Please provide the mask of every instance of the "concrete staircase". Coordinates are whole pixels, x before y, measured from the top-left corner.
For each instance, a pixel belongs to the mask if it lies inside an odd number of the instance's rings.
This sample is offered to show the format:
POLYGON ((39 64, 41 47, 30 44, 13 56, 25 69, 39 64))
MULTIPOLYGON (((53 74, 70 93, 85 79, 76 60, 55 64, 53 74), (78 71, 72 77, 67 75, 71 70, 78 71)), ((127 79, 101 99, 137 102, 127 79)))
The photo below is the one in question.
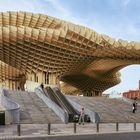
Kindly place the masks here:
POLYGON ((11 98, 21 106, 21 111, 20 115, 21 115, 20 119, 21 119, 20 123, 40 123, 38 124, 42 123, 42 124, 50 122, 51 123, 62 123, 62 122, 58 116, 41 100, 34 92, 30 92, 16 91, 9 91, 9 94, 10 98, 11 98))
POLYGON ((120 99, 111 99, 104 97, 90 97, 72 96, 68 96, 69 98, 83 106, 91 110, 91 111, 95 111, 95 112, 99 113, 99 114, 101 118, 101 122, 134 122, 140 122, 140 106, 138 106, 136 113, 132 113, 132 106, 131 104, 124 101, 120 99))
MULTIPOLYGON (((132 105, 129 103, 119 99, 110 99, 106 97, 90 97, 72 96, 66 96, 69 98, 78 103, 82 106, 87 108, 92 111, 96 112, 100 115, 101 121, 102 122, 111 122, 109 123, 118 122, 140 122, 140 106, 137 107, 137 110, 135 114, 133 113, 132 112, 132 105)), ((10 98, 11 98, 21 106, 21 123, 49 123, 47 122, 54 123, 62 123, 62 122, 56 114, 49 108, 48 107, 36 94, 32 92, 14 91, 9 91, 9 94, 10 98)))

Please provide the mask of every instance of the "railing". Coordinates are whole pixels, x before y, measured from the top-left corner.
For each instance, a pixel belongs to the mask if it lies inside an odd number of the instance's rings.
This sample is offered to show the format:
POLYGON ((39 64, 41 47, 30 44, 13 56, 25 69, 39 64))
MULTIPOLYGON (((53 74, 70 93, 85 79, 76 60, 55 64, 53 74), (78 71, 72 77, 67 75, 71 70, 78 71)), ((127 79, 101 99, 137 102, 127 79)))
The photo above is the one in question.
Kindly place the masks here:
POLYGON ((140 132, 140 123, 120 123, 116 122, 118 123, 93 123, 82 125, 77 124, 77 123, 59 124, 49 124, 51 123, 45 124, 19 124, 15 125, 1 126, 0 129, 0 139, 1 137, 2 136, 10 136, 8 137, 15 136, 32 136, 53 135, 66 135, 83 134, 88 134, 103 133, 107 133, 124 132, 140 132))
MULTIPOLYGON (((121 123, 115 122, 117 123, 95 123, 88 125, 89 124, 82 126, 84 125, 80 125, 76 123, 64 124, 49 124, 51 123, 45 124, 46 128, 45 127, 46 133, 46 134, 51 135, 51 134, 53 135, 58 134, 60 133, 61 135, 63 131, 63 134, 73 134, 77 133, 82 134, 80 133, 86 134, 86 133, 90 134, 95 133, 106 133, 110 132, 108 133, 121 132, 129 132, 140 131, 140 123, 121 123), (138 126, 137 128, 137 124, 139 124, 138 126), (122 126, 124 125, 125 127, 122 126), (107 127, 108 126, 110 127, 107 127)), ((23 124, 19 125, 17 125, 17 134, 20 136, 22 132, 21 126, 23 125, 25 129, 25 125, 23 124)))

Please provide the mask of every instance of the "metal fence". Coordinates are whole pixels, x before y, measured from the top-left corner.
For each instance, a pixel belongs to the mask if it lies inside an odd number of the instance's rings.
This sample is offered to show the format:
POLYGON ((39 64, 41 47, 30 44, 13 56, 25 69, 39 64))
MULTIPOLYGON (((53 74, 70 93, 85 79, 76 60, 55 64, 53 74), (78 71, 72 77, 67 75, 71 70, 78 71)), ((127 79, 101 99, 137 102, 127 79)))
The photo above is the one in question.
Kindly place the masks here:
POLYGON ((129 132, 140 131, 140 123, 88 123, 80 125, 78 123, 60 124, 53 124, 47 123, 49 124, 19 124, 0 126, 0 138, 4 136, 34 136, 51 135, 64 135, 81 134, 88 134, 103 133, 107 133, 124 132, 129 132))

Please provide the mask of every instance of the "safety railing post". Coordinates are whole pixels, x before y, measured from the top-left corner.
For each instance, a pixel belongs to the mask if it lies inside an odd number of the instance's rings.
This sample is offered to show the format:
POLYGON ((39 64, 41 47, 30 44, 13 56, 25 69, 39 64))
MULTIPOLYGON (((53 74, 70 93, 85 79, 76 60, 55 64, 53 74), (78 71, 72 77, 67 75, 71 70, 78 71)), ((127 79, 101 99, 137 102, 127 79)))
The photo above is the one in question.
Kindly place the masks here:
POLYGON ((119 131, 119 123, 117 121, 116 126, 116 131, 119 131))
POLYGON ((96 123, 96 132, 99 132, 99 123, 96 123))
POLYGON ((17 135, 20 136, 21 136, 21 125, 19 124, 17 124, 17 135))
POLYGON ((48 135, 52 134, 51 133, 51 123, 48 123, 48 135))
POLYGON ((74 133, 76 133, 76 123, 74 123, 74 133))
POLYGON ((134 131, 136 131, 136 123, 134 123, 134 131))

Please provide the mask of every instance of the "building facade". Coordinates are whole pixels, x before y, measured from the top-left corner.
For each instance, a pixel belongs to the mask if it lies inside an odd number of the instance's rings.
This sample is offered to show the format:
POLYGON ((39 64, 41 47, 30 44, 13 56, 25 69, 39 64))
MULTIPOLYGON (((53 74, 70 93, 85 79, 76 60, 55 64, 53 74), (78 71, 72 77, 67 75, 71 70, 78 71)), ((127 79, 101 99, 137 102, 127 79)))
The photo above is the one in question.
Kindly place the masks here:
POLYGON ((139 82, 139 89, 137 90, 129 90, 128 92, 124 92, 123 95, 124 97, 132 99, 138 99, 139 101, 140 97, 140 79, 139 82))

